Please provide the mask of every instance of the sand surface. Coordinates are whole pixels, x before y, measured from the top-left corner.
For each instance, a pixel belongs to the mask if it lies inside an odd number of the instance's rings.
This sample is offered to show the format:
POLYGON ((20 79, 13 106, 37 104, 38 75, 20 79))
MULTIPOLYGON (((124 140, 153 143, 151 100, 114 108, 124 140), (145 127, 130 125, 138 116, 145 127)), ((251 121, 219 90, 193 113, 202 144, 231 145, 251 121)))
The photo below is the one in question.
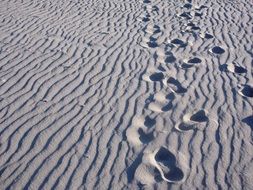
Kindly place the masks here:
POLYGON ((46 189, 88 189, 187 189, 253 189, 253 15, 253 0, 85 0, 0 0, 0 189, 46 189))

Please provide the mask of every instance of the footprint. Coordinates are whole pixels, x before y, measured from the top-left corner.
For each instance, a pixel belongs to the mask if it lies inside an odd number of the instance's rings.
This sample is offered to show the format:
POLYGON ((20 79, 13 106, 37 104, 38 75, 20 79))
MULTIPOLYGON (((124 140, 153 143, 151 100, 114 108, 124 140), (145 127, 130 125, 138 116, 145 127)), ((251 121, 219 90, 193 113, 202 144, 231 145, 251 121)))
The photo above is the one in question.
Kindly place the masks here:
POLYGON ((249 85, 245 85, 242 87, 240 87, 239 94, 243 96, 244 97, 248 97, 252 98, 253 96, 253 87, 249 85))
POLYGON ((156 122, 155 119, 151 119, 151 118, 147 116, 145 119, 142 117, 138 117, 133 119, 133 123, 132 121, 133 126, 129 127, 126 132, 126 135, 128 142, 134 146, 140 146, 144 144, 147 144, 152 141, 155 137, 155 132, 153 128, 156 122))
POLYGON ((210 39, 214 38, 214 36, 208 33, 201 33, 200 36, 201 38, 210 39))
POLYGON ((148 48, 154 48, 158 47, 157 40, 156 38, 152 37, 143 37, 143 40, 142 38, 143 41, 139 44, 143 47, 148 48))
POLYGON ((193 22, 190 22, 185 25, 187 26, 192 26, 190 27, 196 26, 193 22))
POLYGON ((211 53, 217 54, 221 54, 225 53, 225 50, 222 48, 218 46, 215 46, 209 50, 211 53))
POLYGON ((160 71, 156 68, 150 67, 152 68, 148 68, 146 72, 146 74, 143 74, 142 79, 148 82, 162 82, 162 81, 165 77, 164 73, 160 71))
POLYGON ((191 64, 199 64, 203 61, 199 58, 197 57, 193 57, 195 58, 192 58, 187 61, 186 62, 186 63, 191 64))
POLYGON ((187 44, 183 41, 179 39, 174 39, 169 42, 175 46, 180 47, 185 47, 187 44))
POLYGON ((178 167, 177 168, 177 163, 176 158, 173 153, 172 153, 167 149, 165 147, 161 147, 155 154, 155 161, 156 161, 158 166, 157 169, 158 169, 163 180, 167 181, 168 182, 179 182, 184 179, 184 174, 182 170, 178 167))
POLYGON ((195 16, 200 17, 204 14, 203 13, 197 12, 195 12, 195 16))
POLYGON ((183 8, 191 9, 192 8, 192 4, 188 3, 187 3, 183 5, 183 8))
POLYGON ((193 67, 194 65, 183 63, 179 66, 183 69, 189 69, 193 67))
POLYGON ((187 91, 187 89, 183 87, 179 81, 172 77, 170 77, 170 78, 165 81, 164 80, 165 85, 169 87, 172 91, 179 94, 186 93, 187 91))
POLYGON ((209 8, 207 6, 203 5, 199 6, 195 6, 195 10, 199 11, 205 8, 209 8))
POLYGON ((142 21, 145 22, 151 21, 150 20, 150 18, 148 17, 143 17, 142 21))
POLYGON ((200 27, 196 26, 192 26, 191 29, 192 30, 196 30, 194 31, 199 30, 200 30, 200 27))
POLYGON ((242 67, 232 63, 228 63, 230 64, 225 64, 227 70, 233 73, 240 74, 246 73, 248 71, 246 69, 242 67))
POLYGON ((159 8, 156 6, 147 5, 145 8, 145 10, 149 12, 154 12, 152 11, 157 12, 159 11, 159 8))
POLYGON ((191 130, 200 129, 197 127, 201 125, 199 124, 205 123, 209 121, 209 118, 207 116, 207 111, 203 110, 199 110, 192 113, 185 114, 183 117, 183 121, 176 124, 175 128, 179 131, 187 131, 191 130))
POLYGON ((149 76, 150 80, 155 82, 160 81, 162 81, 164 78, 164 74, 161 72, 157 72, 153 74, 152 74, 149 76))
POLYGON ((192 121, 197 122, 207 122, 208 120, 208 116, 207 118, 205 110, 201 110, 196 112, 190 117, 191 122, 192 121))
POLYGON ((154 35, 152 34, 155 34, 162 32, 161 31, 159 26, 157 25, 149 24, 144 28, 146 29, 144 29, 146 33, 154 35))
POLYGON ((179 15, 177 16, 184 18, 188 20, 192 19, 192 17, 190 13, 191 12, 184 12, 179 15))
POLYGON ((174 97, 172 96, 167 96, 163 93, 161 92, 159 92, 156 94, 147 101, 146 100, 147 104, 147 108, 152 111, 155 112, 161 113, 162 112, 166 112, 172 109, 173 105, 172 102, 174 99, 174 97))
POLYGON ((154 134, 153 130, 152 132, 146 132, 141 128, 139 128, 138 131, 139 136, 139 140, 144 144, 148 144, 150 142, 154 139, 154 134))
POLYGON ((167 56, 166 55, 165 62, 166 63, 174 63, 176 61, 176 57, 172 54, 167 56))
POLYGON ((180 123, 176 125, 176 129, 180 131, 185 131, 194 130, 195 128, 196 127, 192 124, 189 124, 185 123, 181 122, 183 123, 180 123))
POLYGON ((148 116, 145 117, 144 125, 149 128, 153 127, 156 123, 156 120, 151 118, 148 116))
POLYGON ((151 3, 151 1, 149 0, 144 0, 143 3, 151 3))
POLYGON ((160 63, 174 63, 176 60, 176 58, 171 51, 172 50, 165 50, 169 47, 162 48, 161 47, 157 48, 157 50, 155 54, 156 61, 160 63))

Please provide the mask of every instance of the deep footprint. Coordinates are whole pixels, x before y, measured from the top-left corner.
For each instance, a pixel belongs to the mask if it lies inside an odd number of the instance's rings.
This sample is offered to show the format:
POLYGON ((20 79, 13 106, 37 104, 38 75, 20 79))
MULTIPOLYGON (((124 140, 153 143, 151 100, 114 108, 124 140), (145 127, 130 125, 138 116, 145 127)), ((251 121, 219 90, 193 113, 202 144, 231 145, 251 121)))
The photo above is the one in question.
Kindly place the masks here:
POLYGON ((155 159, 162 171, 161 176, 165 178, 166 181, 171 182, 176 182, 180 181, 184 178, 184 174, 182 170, 176 166, 176 159, 175 157, 170 151, 163 147, 161 147, 158 151, 155 156, 155 159))

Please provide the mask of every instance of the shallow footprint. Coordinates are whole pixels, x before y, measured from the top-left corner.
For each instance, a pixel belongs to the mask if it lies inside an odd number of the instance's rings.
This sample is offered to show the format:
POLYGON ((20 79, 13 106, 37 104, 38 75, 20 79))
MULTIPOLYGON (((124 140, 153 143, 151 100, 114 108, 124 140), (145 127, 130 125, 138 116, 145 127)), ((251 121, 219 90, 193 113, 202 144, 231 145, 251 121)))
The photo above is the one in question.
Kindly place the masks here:
POLYGON ((165 112, 169 111, 173 106, 172 101, 174 100, 174 96, 168 96, 167 94, 167 96, 163 93, 162 92, 158 92, 158 93, 151 97, 151 98, 147 103, 147 105, 146 105, 148 109, 154 112, 159 112, 157 113, 165 112))
POLYGON ((168 182, 179 182, 184 179, 184 175, 183 171, 180 168, 176 166, 176 158, 169 150, 164 147, 161 147, 157 152, 155 155, 155 160, 159 166, 158 169, 160 172, 162 179, 163 179, 168 182))
POLYGON ((129 143, 136 147, 144 144, 147 144, 152 141, 155 137, 155 132, 153 128, 156 122, 155 119, 153 119, 148 116, 144 117, 135 117, 132 122, 133 126, 129 127, 126 132, 126 136, 129 143))

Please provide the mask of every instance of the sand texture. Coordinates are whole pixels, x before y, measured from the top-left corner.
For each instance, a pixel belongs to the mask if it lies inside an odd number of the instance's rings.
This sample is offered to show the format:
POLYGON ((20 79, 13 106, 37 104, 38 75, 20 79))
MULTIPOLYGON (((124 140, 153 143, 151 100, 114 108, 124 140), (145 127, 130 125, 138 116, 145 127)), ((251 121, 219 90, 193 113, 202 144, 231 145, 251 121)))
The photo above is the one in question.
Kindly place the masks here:
POLYGON ((207 189, 219 189, 248 190, 253 189, 253 6, 253 0, 55 0, 0 0, 0 190, 6 190, 51 190, 76 189, 83 190, 130 189, 180 189, 184 190, 207 189))

